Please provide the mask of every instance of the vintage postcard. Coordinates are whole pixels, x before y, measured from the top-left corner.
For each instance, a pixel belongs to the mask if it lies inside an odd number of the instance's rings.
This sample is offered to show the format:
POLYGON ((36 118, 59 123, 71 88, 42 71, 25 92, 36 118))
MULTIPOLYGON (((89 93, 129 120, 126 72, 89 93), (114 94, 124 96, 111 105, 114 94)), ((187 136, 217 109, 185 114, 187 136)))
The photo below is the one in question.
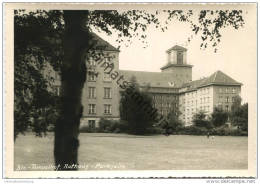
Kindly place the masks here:
POLYGON ((180 178, 187 177, 198 178, 224 177, 242 178, 255 178, 257 174, 257 3, 64 3, 4 3, 3 16, 4 54, 4 127, 3 131, 4 149, 4 178, 170 178, 180 178))

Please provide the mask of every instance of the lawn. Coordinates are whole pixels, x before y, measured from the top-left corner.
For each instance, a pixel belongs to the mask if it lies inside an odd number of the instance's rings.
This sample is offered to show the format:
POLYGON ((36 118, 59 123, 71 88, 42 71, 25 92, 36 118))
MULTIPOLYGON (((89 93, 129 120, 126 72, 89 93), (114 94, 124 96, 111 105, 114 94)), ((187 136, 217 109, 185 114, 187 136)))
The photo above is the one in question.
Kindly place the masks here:
MULTIPOLYGON (((80 133, 80 139, 79 156, 80 170, 131 170, 135 169, 142 170, 160 170, 164 169, 169 170, 173 170, 189 169, 193 170, 204 169, 247 169, 248 165, 248 137, 217 136, 213 139, 208 139, 204 136, 172 135, 167 137, 163 135, 151 136, 136 136, 124 134, 85 133, 80 133)), ((15 143, 14 150, 15 171, 19 168, 22 170, 52 170, 53 162, 53 134, 49 133, 46 137, 42 138, 36 137, 29 132, 26 136, 20 135, 15 143)))

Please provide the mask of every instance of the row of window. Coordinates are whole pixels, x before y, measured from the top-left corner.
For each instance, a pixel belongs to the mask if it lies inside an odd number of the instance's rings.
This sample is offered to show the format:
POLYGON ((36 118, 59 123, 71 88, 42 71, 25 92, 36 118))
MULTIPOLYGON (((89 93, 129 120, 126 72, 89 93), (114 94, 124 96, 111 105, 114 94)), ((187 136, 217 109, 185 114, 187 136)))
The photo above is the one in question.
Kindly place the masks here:
POLYGON ((225 97, 226 96, 219 96, 219 102, 228 102, 226 103, 231 102, 235 102, 235 97, 230 98, 229 96, 225 97))
POLYGON ((155 103, 157 102, 153 103, 154 108, 155 106, 158 107, 158 106, 162 107, 166 107, 171 108, 172 106, 177 108, 179 106, 177 105, 179 104, 175 103, 172 104, 168 102, 166 103, 155 103))
MULTIPOLYGON (((207 111, 209 111, 210 106, 201 106, 199 109, 202 110, 207 111)), ((192 109, 187 109, 187 113, 192 112, 194 112, 198 110, 198 109, 194 108, 190 108, 192 109)), ((185 109, 184 110, 185 112, 185 109)))
MULTIPOLYGON (((91 114, 96 114, 96 104, 89 104, 88 107, 88 113, 91 114)), ((104 104, 104 114, 111 114, 112 110, 112 105, 110 104, 104 104)))
MULTIPOLYGON (((170 113, 170 110, 168 109, 163 109, 165 110, 161 109, 159 112, 161 115, 166 116, 170 113)), ((178 114, 176 111, 175 113, 176 117, 178 114)))
POLYGON ((236 93, 236 88, 232 87, 233 88, 229 87, 225 87, 227 88, 219 88, 218 92, 221 93, 234 93, 232 94, 236 93))
POLYGON ((222 110, 229 111, 231 106, 227 105, 218 104, 217 107, 221 109, 222 110))
MULTIPOLYGON (((87 77, 88 81, 93 81, 93 82, 97 80, 98 74, 99 73, 92 72, 88 72, 88 76, 87 77)), ((106 73, 104 73, 103 80, 106 81, 112 81, 110 74, 106 73)))
POLYGON ((200 90, 197 91, 200 92, 202 94, 209 94, 209 87, 205 88, 201 88, 200 90))
MULTIPOLYGON (((111 99, 112 97, 112 92, 110 87, 104 87, 104 98, 107 99, 111 99)), ((88 95, 88 99, 89 98, 91 99, 96 98, 96 87, 89 87, 88 90, 89 88, 88 93, 89 91, 88 95)))
MULTIPOLYGON (((193 108, 191 109, 187 109, 187 113, 186 116, 187 114, 187 118, 188 120, 190 116, 191 118, 191 114, 195 114, 193 113, 197 112, 198 109, 193 108)), ((221 105, 218 105, 219 108, 223 110, 228 111, 230 110, 230 106, 228 105, 223 105, 225 106, 221 105)), ((210 107, 208 106, 201 106, 199 109, 202 111, 208 112, 210 111, 210 107)), ((183 115, 183 118, 185 118, 185 112, 183 115)))
MULTIPOLYGON (((176 57, 177 61, 177 64, 183 64, 183 51, 177 51, 176 56, 177 54, 177 59, 176 57)), ((175 58, 175 52, 173 51, 169 53, 168 56, 168 61, 172 63, 174 62, 175 58)))
MULTIPOLYGON (((209 103, 210 101, 210 97, 203 97, 205 98, 200 98, 200 102, 201 104, 205 103, 209 103)), ((194 106, 192 105, 197 105, 197 100, 192 101, 194 100, 190 101, 187 101, 187 105, 190 106, 188 105, 194 106)), ((183 104, 185 104, 185 101, 183 101, 183 104)))
POLYGON ((177 100, 178 97, 177 96, 173 96, 167 95, 169 96, 163 95, 154 95, 152 96, 153 100, 173 100, 171 99, 177 100))
POLYGON ((189 98, 193 98, 197 96, 197 93, 204 94, 209 94, 209 87, 207 88, 202 88, 197 91, 192 92, 188 93, 187 94, 188 99, 189 98))
MULTIPOLYGON (((192 118, 192 115, 198 112, 198 110, 205 111, 205 112, 209 112, 210 110, 210 106, 202 106, 198 109, 195 108, 187 109, 187 113, 186 116, 187 114, 187 118, 188 120, 191 116, 192 118)), ((185 114, 184 112, 183 117, 185 120, 185 114)), ((185 112, 185 109, 184 110, 185 112)))
MULTIPOLYGON (((93 66, 93 67, 97 65, 98 61, 94 60, 96 59, 90 58, 86 58, 87 67, 88 66, 93 66)), ((112 63, 113 61, 112 62, 112 57, 104 57, 102 62, 98 62, 101 63, 106 63, 104 62, 108 63, 112 63)))

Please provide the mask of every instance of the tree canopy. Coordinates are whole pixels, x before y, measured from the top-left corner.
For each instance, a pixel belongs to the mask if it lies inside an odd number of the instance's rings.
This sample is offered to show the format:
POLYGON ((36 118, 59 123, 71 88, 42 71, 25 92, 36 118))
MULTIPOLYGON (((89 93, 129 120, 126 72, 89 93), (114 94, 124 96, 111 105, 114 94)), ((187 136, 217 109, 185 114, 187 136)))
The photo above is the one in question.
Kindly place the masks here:
POLYGON ((248 131, 248 103, 246 103, 242 105, 241 102, 241 98, 240 96, 236 96, 233 103, 231 107, 230 117, 231 123, 235 126, 236 126, 244 131, 248 131))
POLYGON ((209 129, 213 128, 213 124, 212 123, 209 119, 205 112, 204 111, 201 111, 197 112, 197 113, 193 115, 192 122, 193 122, 195 126, 200 127, 204 127, 208 129, 209 129))
POLYGON ((131 82, 131 86, 130 84, 126 89, 126 90, 121 93, 120 106, 120 118, 127 123, 128 132, 132 134, 141 135, 148 134, 151 129, 153 124, 154 118, 148 113, 143 104, 147 107, 147 106, 152 107, 152 99, 150 95, 145 91, 140 91, 140 89, 137 83, 135 78, 133 77, 130 82, 131 82))
POLYGON ((227 122, 228 118, 228 113, 217 107, 215 107, 212 114, 211 115, 211 120, 214 126, 217 127, 224 125, 227 122))

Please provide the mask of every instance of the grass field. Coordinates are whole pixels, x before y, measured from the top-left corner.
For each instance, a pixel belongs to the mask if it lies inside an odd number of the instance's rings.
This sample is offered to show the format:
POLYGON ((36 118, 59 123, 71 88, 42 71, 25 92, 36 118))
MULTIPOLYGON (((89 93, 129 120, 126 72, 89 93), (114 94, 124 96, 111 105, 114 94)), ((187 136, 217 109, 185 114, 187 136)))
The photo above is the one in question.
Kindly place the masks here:
MULTIPOLYGON (((85 133, 80 133, 80 139, 79 158, 80 170, 130 170, 134 169, 143 170, 173 170, 189 169, 193 170, 204 169, 247 169, 248 165, 248 141, 247 137, 217 136, 213 139, 208 139, 204 136, 171 135, 167 137, 163 135, 153 136, 137 136, 122 134, 85 133)), ((47 137, 39 138, 31 134, 27 134, 26 136, 20 135, 16 141, 14 148, 14 152, 15 170, 52 170, 53 162, 53 134, 49 133, 47 137)))

